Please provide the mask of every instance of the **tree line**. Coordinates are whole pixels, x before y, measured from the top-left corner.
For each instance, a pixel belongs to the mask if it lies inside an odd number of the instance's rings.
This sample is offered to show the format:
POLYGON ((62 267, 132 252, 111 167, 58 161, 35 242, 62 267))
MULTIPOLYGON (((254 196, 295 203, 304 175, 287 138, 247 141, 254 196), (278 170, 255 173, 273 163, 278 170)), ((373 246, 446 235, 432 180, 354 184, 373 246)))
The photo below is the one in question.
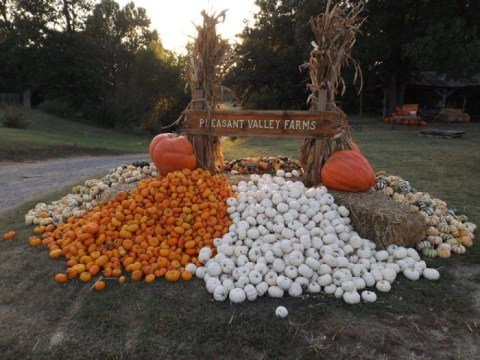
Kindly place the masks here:
MULTIPOLYGON (((163 48, 160 35, 150 27, 150 20, 145 10, 130 3, 122 8, 113 0, 0 0, 0 92, 20 92, 31 88, 34 105, 70 118, 79 118, 100 126, 129 129, 140 128, 155 131, 175 120, 188 103, 190 95, 184 92, 185 79, 183 71, 186 59, 163 48)), ((357 93, 359 89, 346 69, 347 95, 338 98, 347 111, 361 106, 380 108, 384 104, 390 110, 402 103, 407 79, 413 72, 434 71, 457 80, 468 79, 480 72, 480 0, 366 0, 364 14, 367 18, 355 45, 353 55, 360 63, 363 73, 364 87, 360 97, 357 93)), ((313 38, 309 25, 309 18, 323 12, 328 0, 256 0, 259 10, 252 26, 244 28, 234 49, 242 58, 227 77, 225 84, 236 92, 244 107, 254 109, 306 109, 308 73, 299 70, 299 66, 307 61, 313 38)), ((348 6, 358 0, 332 0, 348 6)))
POLYGON ((66 117, 82 119, 103 127, 114 127, 122 129, 142 128, 155 131, 163 124, 167 124, 176 119, 188 101, 183 89, 183 58, 163 48, 158 32, 150 29, 150 21, 144 9, 135 6, 132 1, 122 8, 113 0, 0 0, 0 92, 21 92, 28 88, 32 91, 34 105, 66 117))

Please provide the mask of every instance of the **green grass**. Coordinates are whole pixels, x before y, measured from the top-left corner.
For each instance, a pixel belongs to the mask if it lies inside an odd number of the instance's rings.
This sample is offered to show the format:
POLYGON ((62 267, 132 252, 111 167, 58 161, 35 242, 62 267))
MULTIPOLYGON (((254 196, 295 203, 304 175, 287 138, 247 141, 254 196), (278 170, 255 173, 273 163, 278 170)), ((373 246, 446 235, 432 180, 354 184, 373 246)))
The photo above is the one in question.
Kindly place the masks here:
MULTIPOLYGON (((24 114, 29 124, 28 128, 24 129, 0 128, 0 161, 14 161, 31 160, 83 154, 115 154, 145 152, 148 148, 150 137, 145 137, 127 134, 99 128, 76 122, 65 120, 55 116, 49 115, 40 111, 22 108, 21 110, 24 114)), ((5 111, 0 108, 0 119, 5 111)))
MULTIPOLYGON (((218 359, 303 359, 318 358, 411 359, 476 358, 480 350, 480 247, 477 240, 466 256, 455 256, 447 260, 428 261, 429 265, 440 269, 441 279, 435 283, 422 280, 411 282, 400 276, 389 293, 380 295, 376 304, 351 306, 325 295, 312 295, 299 299, 287 297, 280 299, 263 298, 251 303, 236 305, 215 302, 200 280, 195 279, 188 283, 167 284, 163 279, 150 284, 128 282, 122 286, 108 279, 107 288, 102 294, 89 290, 91 285, 72 281, 62 286, 53 281, 54 274, 64 269, 64 260, 49 260, 46 249, 30 249, 25 241, 32 231, 23 225, 23 215, 35 203, 27 203, 0 218, 0 230, 15 229, 19 235, 17 240, 0 242, 0 350, 3 359, 86 358, 131 359, 141 358, 218 359), (273 315, 277 305, 285 305, 291 314, 282 321, 273 315)), ((465 212, 475 223, 480 224, 480 200, 478 196, 480 124, 461 125, 466 131, 464 138, 447 140, 419 137, 417 129, 403 128, 395 130, 369 119, 363 119, 363 129, 353 135, 376 170, 385 170, 409 180, 415 187, 447 201, 449 205, 465 212)), ((282 154, 297 157, 298 141, 252 139, 227 140, 223 148, 227 159, 233 157, 282 154)), ((65 188, 44 196, 44 202, 59 198, 69 190, 65 188)))

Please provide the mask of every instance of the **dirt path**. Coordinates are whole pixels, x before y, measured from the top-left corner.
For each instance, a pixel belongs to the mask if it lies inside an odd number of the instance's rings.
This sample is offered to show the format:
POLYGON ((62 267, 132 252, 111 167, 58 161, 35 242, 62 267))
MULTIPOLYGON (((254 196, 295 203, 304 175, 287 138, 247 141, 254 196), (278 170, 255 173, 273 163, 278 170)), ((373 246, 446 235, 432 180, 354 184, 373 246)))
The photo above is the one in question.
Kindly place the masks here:
POLYGON ((26 202, 67 185, 73 185, 92 177, 101 176, 106 175, 111 168, 121 165, 129 164, 137 160, 143 160, 148 161, 148 155, 144 154, 128 154, 117 156, 88 156, 71 158, 55 159, 43 161, 27 163, 14 163, 0 164, 0 214, 26 202))

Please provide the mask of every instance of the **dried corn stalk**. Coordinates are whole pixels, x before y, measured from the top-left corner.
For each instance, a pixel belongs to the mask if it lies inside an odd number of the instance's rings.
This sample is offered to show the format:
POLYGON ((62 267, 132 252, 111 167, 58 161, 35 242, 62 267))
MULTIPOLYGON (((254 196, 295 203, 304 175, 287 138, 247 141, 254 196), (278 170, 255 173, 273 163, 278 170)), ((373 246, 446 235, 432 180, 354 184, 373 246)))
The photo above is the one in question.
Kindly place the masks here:
MULTIPOLYGON (((222 86, 221 83, 230 67, 236 62, 238 58, 228 41, 222 38, 216 31, 216 26, 225 20, 226 12, 225 10, 216 15, 214 12, 211 16, 202 10, 203 22, 202 26, 196 26, 197 34, 189 54, 190 60, 187 64, 186 68, 187 86, 190 90, 192 94, 192 100, 191 107, 204 109, 209 112, 216 107, 217 100, 223 93, 223 91, 230 91, 229 89, 222 86)), ((224 166, 223 155, 221 150, 219 137, 215 136, 190 135, 189 138, 193 143, 199 165, 213 172, 221 170, 224 166)))
POLYGON ((361 69, 358 62, 351 57, 351 53, 357 34, 365 18, 359 17, 363 7, 362 1, 348 8, 341 7, 339 3, 330 9, 330 0, 325 12, 311 18, 310 25, 315 38, 312 42, 313 48, 310 53, 309 61, 300 67, 308 69, 310 74, 310 82, 307 86, 311 93, 307 100, 311 111, 328 110, 338 112, 343 121, 342 128, 335 137, 328 139, 305 139, 302 143, 300 151, 301 162, 305 172, 305 182, 309 185, 317 185, 321 179, 319 173, 324 163, 335 150, 350 149, 348 142, 352 136, 346 115, 335 105, 335 96, 341 88, 340 95, 344 94, 346 86, 341 74, 343 67, 352 64, 355 70, 354 81, 358 78, 362 79, 361 69), (326 92, 326 103, 322 103, 321 92, 326 92))

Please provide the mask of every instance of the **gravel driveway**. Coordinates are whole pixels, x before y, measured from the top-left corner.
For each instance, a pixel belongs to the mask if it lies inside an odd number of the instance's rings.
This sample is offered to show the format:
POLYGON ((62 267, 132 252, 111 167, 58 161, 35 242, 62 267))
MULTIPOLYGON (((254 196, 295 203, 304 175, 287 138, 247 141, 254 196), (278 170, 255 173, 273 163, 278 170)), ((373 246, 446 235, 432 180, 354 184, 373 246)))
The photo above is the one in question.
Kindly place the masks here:
POLYGON ((130 155, 110 156, 89 156, 57 159, 35 162, 8 163, 0 164, 0 214, 26 202, 34 199, 67 185, 74 185, 87 179, 94 177, 103 177, 110 169, 120 165, 125 165, 130 164, 134 161, 149 161, 149 156, 146 154, 128 154, 130 155))

